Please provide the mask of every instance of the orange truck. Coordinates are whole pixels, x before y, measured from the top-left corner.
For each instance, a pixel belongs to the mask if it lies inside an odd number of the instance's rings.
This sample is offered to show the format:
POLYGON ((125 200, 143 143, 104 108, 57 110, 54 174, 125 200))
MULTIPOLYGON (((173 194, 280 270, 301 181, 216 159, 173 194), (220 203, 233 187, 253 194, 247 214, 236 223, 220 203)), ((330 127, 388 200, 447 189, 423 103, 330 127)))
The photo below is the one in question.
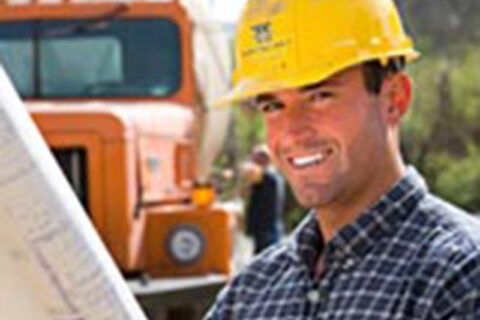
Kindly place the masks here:
MULTIPOLYGON (((0 1, 0 59, 89 216, 122 272, 130 279, 144 275, 152 279, 184 280, 194 276, 197 282, 211 274, 229 275, 232 267, 232 215, 219 205, 211 188, 206 185, 213 162, 222 142, 230 116, 226 109, 213 109, 208 106, 216 97, 228 89, 231 65, 226 31, 211 19, 201 5, 193 0, 120 1, 110 0, 95 1, 83 0, 0 1)), ((139 291, 148 292, 149 298, 162 291, 141 286, 139 291)))

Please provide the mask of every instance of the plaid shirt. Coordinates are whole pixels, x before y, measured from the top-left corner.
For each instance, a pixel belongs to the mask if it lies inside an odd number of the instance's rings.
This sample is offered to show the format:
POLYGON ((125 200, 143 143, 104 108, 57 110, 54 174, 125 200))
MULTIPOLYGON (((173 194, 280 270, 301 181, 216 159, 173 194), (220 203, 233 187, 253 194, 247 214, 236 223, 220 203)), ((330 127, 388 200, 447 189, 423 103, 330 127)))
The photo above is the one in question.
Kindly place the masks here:
POLYGON ((412 167, 407 174, 373 206, 356 220, 336 233, 331 241, 324 245, 314 214, 310 214, 298 228, 288 241, 263 252, 220 293, 215 304, 205 318, 209 320, 290 319, 367 320, 454 319, 480 319, 480 225, 474 218, 428 193, 423 180, 412 167), (320 254, 324 258, 326 269, 320 278, 315 277, 315 267, 320 254))

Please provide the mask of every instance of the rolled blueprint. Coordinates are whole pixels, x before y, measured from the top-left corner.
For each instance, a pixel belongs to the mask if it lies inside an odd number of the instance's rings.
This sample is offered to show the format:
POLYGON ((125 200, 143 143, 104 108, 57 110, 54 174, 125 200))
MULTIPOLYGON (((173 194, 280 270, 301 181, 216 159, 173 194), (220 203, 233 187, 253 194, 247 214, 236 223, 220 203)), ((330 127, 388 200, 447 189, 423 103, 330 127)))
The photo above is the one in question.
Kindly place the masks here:
POLYGON ((4 70, 0 66, 0 319, 31 320, 142 320, 146 319, 71 188, 31 119, 4 70))

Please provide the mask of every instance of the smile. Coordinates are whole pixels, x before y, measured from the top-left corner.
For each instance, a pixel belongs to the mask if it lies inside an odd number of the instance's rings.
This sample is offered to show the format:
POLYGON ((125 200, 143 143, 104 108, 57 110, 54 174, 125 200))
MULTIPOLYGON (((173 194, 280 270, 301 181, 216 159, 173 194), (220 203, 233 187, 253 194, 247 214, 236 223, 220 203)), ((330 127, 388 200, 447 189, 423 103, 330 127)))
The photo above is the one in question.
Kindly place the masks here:
POLYGON ((303 169, 308 167, 322 164, 328 157, 332 152, 332 150, 327 150, 327 151, 323 153, 319 153, 307 156, 301 157, 290 157, 289 156, 288 161, 291 165, 297 169, 303 169))

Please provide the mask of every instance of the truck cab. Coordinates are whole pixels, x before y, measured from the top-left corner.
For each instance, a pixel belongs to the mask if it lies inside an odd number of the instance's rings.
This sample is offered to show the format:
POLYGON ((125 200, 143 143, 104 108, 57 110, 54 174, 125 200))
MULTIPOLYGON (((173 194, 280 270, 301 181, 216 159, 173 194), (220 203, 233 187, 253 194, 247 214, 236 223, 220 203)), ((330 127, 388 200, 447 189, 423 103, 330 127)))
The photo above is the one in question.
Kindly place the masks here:
POLYGON ((205 23, 207 15, 192 2, 164 1, 26 1, 0 2, 0 61, 8 73, 83 206, 122 272, 128 276, 147 274, 154 278, 231 272, 232 240, 232 214, 218 206, 211 189, 196 189, 199 177, 206 181, 213 153, 217 152, 230 117, 227 111, 211 111, 209 104, 215 97, 227 89, 230 65, 228 43, 212 42, 212 35, 217 38, 221 32, 214 24, 205 23), (207 192, 208 197, 195 197, 195 192, 207 192), (212 137, 216 137, 217 146, 211 146, 212 137), (219 133, 212 131, 214 122, 219 133))

